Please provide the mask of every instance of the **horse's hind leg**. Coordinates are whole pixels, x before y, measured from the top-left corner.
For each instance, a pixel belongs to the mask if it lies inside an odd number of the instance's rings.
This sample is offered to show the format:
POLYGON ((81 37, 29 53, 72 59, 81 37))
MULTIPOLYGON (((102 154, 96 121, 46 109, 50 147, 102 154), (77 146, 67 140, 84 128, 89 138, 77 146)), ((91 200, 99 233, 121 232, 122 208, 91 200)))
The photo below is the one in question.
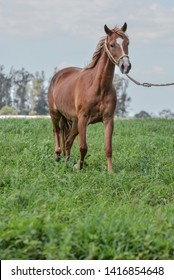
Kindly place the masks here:
POLYGON ((59 122, 59 127, 60 129, 59 134, 59 138, 60 142, 61 152, 63 155, 64 156, 66 155, 65 150, 65 140, 67 136, 68 131, 67 130, 65 127, 64 120, 62 117, 62 115, 59 122))
POLYGON ((83 118, 79 118, 78 124, 78 128, 80 139, 80 161, 79 168, 82 169, 83 167, 85 155, 87 154, 87 147, 86 136, 87 122, 86 118, 82 117, 83 118))
POLYGON ((72 126, 69 134, 66 139, 66 146, 65 144, 66 148, 65 146, 66 152, 66 157, 68 161, 70 157, 71 146, 72 147, 74 140, 78 134, 78 130, 77 123, 75 120, 72 124, 72 126))
POLYGON ((59 160, 61 154, 60 139, 60 135, 59 128, 55 127, 53 128, 55 139, 56 144, 55 147, 55 156, 56 160, 59 160))
POLYGON ((53 132, 55 139, 55 156, 56 160, 59 160, 61 152, 60 141, 60 129, 59 124, 60 118, 59 113, 54 114, 56 113, 52 114, 51 113, 51 117, 53 125, 53 132))

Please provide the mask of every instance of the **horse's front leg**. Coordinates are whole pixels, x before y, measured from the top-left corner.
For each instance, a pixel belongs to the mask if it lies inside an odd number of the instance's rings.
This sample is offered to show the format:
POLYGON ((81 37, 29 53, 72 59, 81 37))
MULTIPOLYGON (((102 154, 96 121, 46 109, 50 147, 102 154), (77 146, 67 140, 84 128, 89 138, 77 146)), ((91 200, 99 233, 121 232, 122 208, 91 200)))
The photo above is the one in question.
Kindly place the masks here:
POLYGON ((87 119, 84 117, 82 117, 78 119, 78 129, 80 140, 80 159, 79 168, 82 169, 83 167, 85 155, 87 154, 87 148, 86 137, 87 123, 87 119))
POLYGON ((108 168, 108 172, 112 172, 112 137, 114 126, 114 122, 113 118, 109 118, 111 119, 108 119, 104 121, 105 131, 105 147, 107 160, 108 168))

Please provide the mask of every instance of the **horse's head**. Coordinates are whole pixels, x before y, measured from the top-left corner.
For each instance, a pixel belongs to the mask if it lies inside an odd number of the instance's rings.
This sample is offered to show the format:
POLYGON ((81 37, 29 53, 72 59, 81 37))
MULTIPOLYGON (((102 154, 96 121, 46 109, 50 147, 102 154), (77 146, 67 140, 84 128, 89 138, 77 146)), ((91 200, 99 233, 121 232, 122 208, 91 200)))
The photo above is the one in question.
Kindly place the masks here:
POLYGON ((120 69, 123 74, 127 74, 130 70, 131 69, 131 65, 128 54, 128 50, 129 40, 125 33, 127 28, 127 24, 126 23, 121 27, 123 28, 115 28, 111 30, 105 25, 104 28, 107 35, 107 37, 105 43, 105 49, 109 58, 114 64, 118 65, 120 69))

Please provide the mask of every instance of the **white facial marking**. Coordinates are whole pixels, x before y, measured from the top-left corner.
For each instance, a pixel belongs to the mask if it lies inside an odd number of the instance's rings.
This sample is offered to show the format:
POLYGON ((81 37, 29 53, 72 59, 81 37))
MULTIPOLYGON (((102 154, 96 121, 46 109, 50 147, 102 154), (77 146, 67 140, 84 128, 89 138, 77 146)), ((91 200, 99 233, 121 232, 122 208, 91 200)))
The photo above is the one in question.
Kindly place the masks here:
POLYGON ((121 47, 122 46, 123 40, 123 39, 119 37, 118 39, 117 37, 117 45, 118 43, 121 47))
POLYGON ((122 51, 122 56, 124 56, 125 55, 122 44, 123 44, 123 39, 119 37, 120 38, 116 38, 118 39, 116 40, 118 45, 119 45, 122 51))

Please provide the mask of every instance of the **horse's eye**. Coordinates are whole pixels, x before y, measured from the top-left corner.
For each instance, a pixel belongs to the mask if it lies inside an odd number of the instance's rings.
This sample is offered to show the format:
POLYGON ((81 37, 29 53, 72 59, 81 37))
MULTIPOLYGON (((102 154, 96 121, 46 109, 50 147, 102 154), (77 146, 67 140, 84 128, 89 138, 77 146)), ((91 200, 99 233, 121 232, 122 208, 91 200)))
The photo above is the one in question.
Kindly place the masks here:
POLYGON ((114 44, 110 44, 111 48, 114 48, 114 44))

